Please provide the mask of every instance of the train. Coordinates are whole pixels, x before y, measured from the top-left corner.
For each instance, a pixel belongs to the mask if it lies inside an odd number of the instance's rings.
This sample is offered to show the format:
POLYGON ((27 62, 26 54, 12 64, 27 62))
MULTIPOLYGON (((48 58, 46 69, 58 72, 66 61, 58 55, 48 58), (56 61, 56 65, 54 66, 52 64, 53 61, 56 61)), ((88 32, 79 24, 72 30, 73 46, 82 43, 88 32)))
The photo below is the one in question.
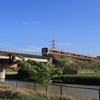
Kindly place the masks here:
POLYGON ((85 60, 89 61, 94 60, 98 60, 98 58, 96 57, 94 57, 86 55, 80 54, 69 52, 64 51, 60 50, 52 49, 54 48, 50 48, 44 47, 46 48, 42 48, 42 56, 55 57, 57 57, 64 58, 64 57, 77 59, 81 60, 85 60))

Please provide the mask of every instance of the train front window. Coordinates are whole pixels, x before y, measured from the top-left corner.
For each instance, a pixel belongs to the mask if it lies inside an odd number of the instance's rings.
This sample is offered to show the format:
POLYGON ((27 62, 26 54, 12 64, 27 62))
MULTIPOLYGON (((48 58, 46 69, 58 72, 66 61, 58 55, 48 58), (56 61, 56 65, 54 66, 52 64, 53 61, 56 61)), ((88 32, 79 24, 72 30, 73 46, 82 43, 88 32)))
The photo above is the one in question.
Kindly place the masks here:
POLYGON ((47 48, 43 48, 42 50, 42 54, 46 54, 48 52, 47 48))

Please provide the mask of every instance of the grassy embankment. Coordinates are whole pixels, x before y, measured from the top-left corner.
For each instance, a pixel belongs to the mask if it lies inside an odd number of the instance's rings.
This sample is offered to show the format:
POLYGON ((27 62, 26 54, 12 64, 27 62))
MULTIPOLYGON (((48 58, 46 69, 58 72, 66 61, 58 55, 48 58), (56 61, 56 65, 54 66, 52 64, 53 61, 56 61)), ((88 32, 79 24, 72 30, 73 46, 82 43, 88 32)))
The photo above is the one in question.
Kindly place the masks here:
POLYGON ((62 71, 64 72, 62 76, 61 74, 57 79, 56 77, 55 82, 70 83, 79 84, 83 84, 96 85, 100 85, 100 61, 87 61, 72 59, 64 59, 63 62, 65 63, 62 63, 62 61, 58 59, 54 59, 54 64, 58 66, 59 67, 63 67, 64 70, 62 71), (87 73, 81 74, 77 74, 78 70, 81 70, 85 72, 85 71, 89 70, 93 70, 95 72, 93 73, 87 73))
POLYGON ((58 95, 48 95, 48 99, 46 96, 44 91, 38 91, 34 92, 33 90, 27 89, 22 89, 9 86, 4 84, 0 84, 0 100, 91 100, 89 99, 75 98, 74 98, 70 96, 65 96, 65 95, 61 97, 58 95))
POLYGON ((61 59, 53 59, 53 64, 55 64, 55 66, 62 67, 64 68, 64 73, 67 74, 76 74, 71 72, 73 72, 79 70, 94 70, 94 72, 100 72, 100 60, 96 61, 98 60, 91 61, 87 61, 74 59, 68 58, 65 58, 61 59))
POLYGON ((100 72, 94 72, 96 73, 91 73, 79 74, 71 75, 73 74, 62 75, 58 75, 60 76, 53 81, 58 82, 73 84, 80 84, 93 85, 100 85, 100 72))

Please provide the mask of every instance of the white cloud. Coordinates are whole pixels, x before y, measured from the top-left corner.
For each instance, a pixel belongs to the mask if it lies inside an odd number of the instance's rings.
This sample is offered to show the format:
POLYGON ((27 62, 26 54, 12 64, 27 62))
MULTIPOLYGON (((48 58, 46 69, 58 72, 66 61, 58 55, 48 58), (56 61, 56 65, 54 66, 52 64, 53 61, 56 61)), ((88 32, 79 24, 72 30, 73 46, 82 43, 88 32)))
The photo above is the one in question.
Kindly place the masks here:
POLYGON ((96 46, 99 44, 95 43, 92 45, 96 46))
POLYGON ((34 22, 24 22, 22 23, 26 25, 35 24, 33 25, 38 24, 41 22, 37 21, 32 21, 34 22))
POLYGON ((37 52, 41 51, 41 48, 35 46, 31 46, 31 48, 33 51, 37 51, 37 52))
POLYGON ((22 48, 16 49, 20 52, 22 52, 25 53, 23 52, 28 53, 37 54, 41 54, 41 48, 35 46, 31 46, 28 48, 22 48))
POLYGON ((68 46, 73 44, 71 43, 57 43, 57 45, 62 46, 68 46))
POLYGON ((23 24, 27 25, 31 25, 30 24, 29 22, 23 22, 23 24))
POLYGON ((32 24, 39 24, 41 22, 37 21, 33 21, 35 22, 32 22, 32 24))

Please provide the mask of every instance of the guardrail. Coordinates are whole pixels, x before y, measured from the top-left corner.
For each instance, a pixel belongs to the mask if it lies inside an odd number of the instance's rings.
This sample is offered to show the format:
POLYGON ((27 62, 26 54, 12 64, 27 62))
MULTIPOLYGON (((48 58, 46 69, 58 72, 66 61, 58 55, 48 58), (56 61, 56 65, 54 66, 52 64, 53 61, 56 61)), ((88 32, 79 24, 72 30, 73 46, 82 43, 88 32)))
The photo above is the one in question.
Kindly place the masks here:
POLYGON ((39 53, 30 52, 24 51, 14 50, 2 48, 0 48, 0 51, 10 52, 15 53, 28 54, 32 55, 36 55, 41 56, 41 54, 39 53))

